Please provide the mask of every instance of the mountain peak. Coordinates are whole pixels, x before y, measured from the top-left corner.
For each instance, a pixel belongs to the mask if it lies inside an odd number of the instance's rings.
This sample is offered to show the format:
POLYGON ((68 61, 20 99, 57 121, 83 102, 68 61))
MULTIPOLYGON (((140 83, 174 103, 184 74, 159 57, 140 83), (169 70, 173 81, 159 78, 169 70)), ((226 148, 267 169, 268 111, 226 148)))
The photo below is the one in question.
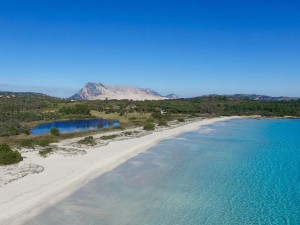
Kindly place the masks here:
MULTIPOLYGON (((112 86, 101 83, 88 82, 80 91, 71 97, 71 99, 84 100, 96 100, 115 99, 122 100, 120 99, 139 100, 157 100, 168 99, 168 97, 165 97, 161 95, 155 91, 149 88, 140 88, 124 86, 112 86)), ((175 95, 172 95, 173 97, 177 95, 175 95)))

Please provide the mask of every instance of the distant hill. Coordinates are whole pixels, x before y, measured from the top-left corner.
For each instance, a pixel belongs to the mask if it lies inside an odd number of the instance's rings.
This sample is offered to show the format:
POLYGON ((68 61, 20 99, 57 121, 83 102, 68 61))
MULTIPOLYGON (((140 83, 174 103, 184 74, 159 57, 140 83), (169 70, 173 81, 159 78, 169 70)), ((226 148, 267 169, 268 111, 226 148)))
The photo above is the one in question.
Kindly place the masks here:
POLYGON ((115 86, 107 85, 100 83, 95 83, 89 82, 77 93, 69 98, 77 100, 96 100, 115 99, 122 100, 120 99, 139 100, 158 100, 178 98, 179 97, 173 94, 167 96, 163 96, 151 89, 146 89, 133 87, 123 86, 115 86))
MULTIPOLYGON (((109 99, 116 99, 149 100, 177 99, 180 98, 174 94, 170 94, 166 96, 163 96, 156 92, 150 89, 146 89, 138 88, 123 86, 114 86, 104 85, 100 83, 87 83, 84 88, 77 93, 68 99, 79 100, 94 100, 98 99, 102 100, 109 99)), ((218 97, 222 98, 224 97, 230 100, 257 101, 273 102, 280 101, 284 101, 299 100, 300 98, 294 97, 285 97, 287 96, 274 97, 265 95, 249 94, 244 94, 222 95, 213 94, 209 95, 205 95, 194 98, 213 97, 218 97)), ((34 98, 52 100, 65 99, 63 98, 53 97, 45 94, 32 92, 20 92, 0 91, 0 99, 21 98, 34 98)))
POLYGON ((285 96, 278 97, 274 97, 265 95, 249 94, 243 94, 225 95, 218 95, 212 94, 214 95, 206 95, 202 97, 210 97, 208 96, 215 97, 225 97, 230 99, 243 100, 261 101, 269 101, 267 102, 274 101, 286 101, 297 100, 300 98, 294 97, 283 97, 285 96))
POLYGON ((167 97, 165 98, 172 99, 178 99, 179 97, 179 96, 174 94, 170 94, 164 97, 167 97))
POLYGON ((4 91, 0 91, 0 99, 3 98, 7 98, 7 99, 11 98, 15 98, 26 97, 31 98, 48 99, 58 99, 60 98, 53 97, 45 94, 32 92, 12 92, 4 91))

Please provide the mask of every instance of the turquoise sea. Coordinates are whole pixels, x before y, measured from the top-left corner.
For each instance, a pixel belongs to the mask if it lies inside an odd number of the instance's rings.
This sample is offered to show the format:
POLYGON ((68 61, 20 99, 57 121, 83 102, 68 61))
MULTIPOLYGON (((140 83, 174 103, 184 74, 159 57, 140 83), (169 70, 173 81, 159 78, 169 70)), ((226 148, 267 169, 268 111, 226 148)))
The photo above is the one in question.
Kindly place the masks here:
POLYGON ((201 128, 197 131, 183 134, 174 139, 166 140, 153 147, 110 172, 95 179, 69 197, 58 204, 48 209, 34 219, 27 223, 31 225, 41 224, 46 225, 60 224, 109 225, 206 225, 264 224, 281 225, 287 224, 300 225, 300 120, 266 119, 259 120, 251 119, 235 119, 225 122, 221 122, 201 128))

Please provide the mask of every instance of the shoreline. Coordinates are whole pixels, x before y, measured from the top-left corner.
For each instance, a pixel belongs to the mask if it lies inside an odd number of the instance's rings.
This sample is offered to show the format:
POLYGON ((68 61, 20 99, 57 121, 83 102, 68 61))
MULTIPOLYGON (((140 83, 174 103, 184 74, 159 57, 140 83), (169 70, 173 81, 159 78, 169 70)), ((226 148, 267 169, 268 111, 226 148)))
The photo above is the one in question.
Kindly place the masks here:
POLYGON ((242 117, 232 116, 234 117, 224 117, 205 119, 181 125, 177 127, 154 132, 138 138, 134 138, 123 140, 112 141, 107 145, 88 149, 86 155, 75 155, 71 157, 55 154, 51 155, 44 159, 35 152, 29 152, 25 154, 25 162, 41 165, 44 169, 43 172, 29 175, 0 187, 0 224, 23 224, 49 207, 69 196, 77 190, 95 178, 103 174, 112 170, 130 159, 147 150, 161 141, 178 136, 183 133, 199 129, 204 126, 219 122, 242 117))

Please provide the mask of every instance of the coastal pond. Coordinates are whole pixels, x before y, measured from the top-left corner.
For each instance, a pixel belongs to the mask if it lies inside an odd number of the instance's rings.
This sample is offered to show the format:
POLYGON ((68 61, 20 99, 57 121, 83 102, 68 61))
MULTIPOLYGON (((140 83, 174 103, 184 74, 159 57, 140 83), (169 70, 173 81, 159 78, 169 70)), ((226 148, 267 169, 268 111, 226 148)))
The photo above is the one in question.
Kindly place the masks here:
POLYGON ((95 130, 109 128, 121 125, 118 121, 114 121, 102 119, 91 119, 89 120, 80 120, 60 121, 55 121, 41 124, 31 129, 31 135, 35 136, 40 135, 46 134, 50 134, 50 129, 54 127, 58 129, 61 133, 67 133, 78 132, 82 131, 95 130))

